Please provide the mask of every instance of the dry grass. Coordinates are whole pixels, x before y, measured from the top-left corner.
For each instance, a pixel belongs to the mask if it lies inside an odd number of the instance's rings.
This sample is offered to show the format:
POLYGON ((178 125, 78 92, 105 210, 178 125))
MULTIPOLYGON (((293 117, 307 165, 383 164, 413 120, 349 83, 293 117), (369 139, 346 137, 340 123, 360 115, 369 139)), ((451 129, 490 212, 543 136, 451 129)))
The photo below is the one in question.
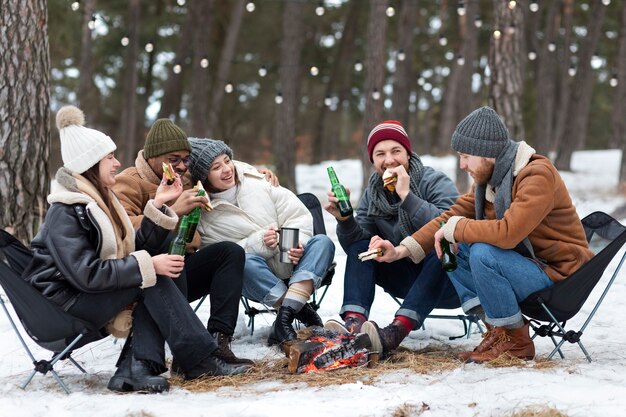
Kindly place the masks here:
POLYGON ((530 406, 517 410, 510 414, 506 414, 505 417, 569 417, 557 409, 545 406, 538 406, 530 406))
MULTIPOLYGON (((295 384, 304 383, 313 387, 322 387, 360 382, 369 385, 374 383, 378 377, 387 373, 402 371, 419 374, 433 374, 458 368, 465 365, 457 357, 457 351, 447 346, 431 346, 418 350, 410 350, 402 347, 396 350, 392 357, 371 367, 347 368, 324 372, 311 372, 304 374, 293 374, 287 371, 288 362, 287 358, 279 359, 272 359, 257 361, 255 365, 248 373, 230 377, 210 377, 189 381, 174 377, 169 380, 172 385, 181 387, 193 392, 200 392, 213 391, 223 387, 235 389, 254 384, 270 381, 277 381, 286 384, 295 384)), ((504 355, 499 358, 483 365, 491 367, 512 367, 540 369, 550 369, 557 366, 556 362, 540 358, 530 362, 504 355)))

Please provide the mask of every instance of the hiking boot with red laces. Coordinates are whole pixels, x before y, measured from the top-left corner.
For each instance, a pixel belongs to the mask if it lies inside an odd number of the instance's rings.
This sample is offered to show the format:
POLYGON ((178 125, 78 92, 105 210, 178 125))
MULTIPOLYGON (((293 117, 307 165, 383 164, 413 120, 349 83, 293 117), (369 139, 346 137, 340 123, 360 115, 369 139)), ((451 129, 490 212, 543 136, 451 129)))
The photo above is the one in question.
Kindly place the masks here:
POLYGON ((526 360, 530 360, 534 358, 535 354, 534 344, 529 335, 529 324, 525 323, 523 327, 515 329, 507 329, 500 327, 495 327, 494 331, 498 330, 498 337, 492 344, 490 348, 483 352, 475 352, 470 355, 469 361, 479 363, 491 361, 496 359, 502 355, 507 354, 514 357, 526 360))

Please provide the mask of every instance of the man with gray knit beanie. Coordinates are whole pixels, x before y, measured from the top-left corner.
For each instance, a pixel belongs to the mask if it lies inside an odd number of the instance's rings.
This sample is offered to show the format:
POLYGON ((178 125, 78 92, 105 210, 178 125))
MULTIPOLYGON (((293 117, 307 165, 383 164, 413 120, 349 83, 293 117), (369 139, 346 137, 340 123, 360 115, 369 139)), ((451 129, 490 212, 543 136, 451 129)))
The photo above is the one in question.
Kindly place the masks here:
MULTIPOLYGON (((252 364, 251 360, 237 357, 229 347, 236 326, 242 289, 245 254, 242 248, 230 242, 221 242, 199 249, 201 241, 198 232, 187 246, 184 272, 174 282, 191 303, 209 294, 211 313, 206 328, 216 339, 219 348, 212 354, 225 362, 224 369, 236 364, 252 364)), ((186 134, 181 128, 168 119, 157 119, 147 135, 143 150, 139 151, 134 166, 126 169, 116 176, 116 182, 113 188, 136 229, 140 226, 143 216, 143 208, 148 200, 153 198, 163 175, 163 163, 169 163, 182 180, 184 191, 176 200, 167 204, 180 218, 197 207, 202 207, 206 202, 206 198, 196 196, 188 169, 191 147, 186 134)), ((174 234, 170 234, 170 239, 165 242, 162 249, 165 253, 174 234)), ((270 171, 262 170, 270 177, 277 185, 277 180, 270 171)))
POLYGON ((457 125, 452 138, 452 147, 459 155, 460 167, 472 176, 474 183, 471 191, 460 197, 452 207, 395 246, 391 242, 381 241, 377 246, 383 248, 386 254, 377 261, 390 262, 407 257, 414 262, 419 262, 434 249, 441 256, 441 240, 445 239, 457 246, 457 270, 447 273, 457 291, 465 312, 479 315, 486 323, 488 330, 483 336, 482 342, 471 352, 462 352, 458 355, 462 360, 476 362, 491 361, 504 354, 524 359, 532 359, 535 354, 534 344, 529 335, 529 325, 522 315, 518 304, 533 292, 552 286, 554 282, 565 279, 592 257, 581 222, 562 179, 549 159, 535 153, 534 149, 524 142, 514 142, 497 113, 489 107, 483 107, 471 113, 457 125), (441 221, 447 222, 440 228, 441 221))

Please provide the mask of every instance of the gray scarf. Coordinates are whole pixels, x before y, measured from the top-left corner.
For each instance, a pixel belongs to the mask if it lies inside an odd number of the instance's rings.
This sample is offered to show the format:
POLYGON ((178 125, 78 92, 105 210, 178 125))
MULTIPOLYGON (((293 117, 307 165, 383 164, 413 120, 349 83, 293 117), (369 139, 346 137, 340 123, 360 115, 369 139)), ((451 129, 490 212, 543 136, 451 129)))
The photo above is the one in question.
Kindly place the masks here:
MULTIPOLYGON (((488 183, 495 189, 495 196, 494 205, 497 219, 502 219, 506 210, 508 209, 512 201, 512 188, 514 180, 513 172, 515 160, 520 143, 509 140, 496 159, 493 173, 488 183)), ((484 219, 484 209, 486 198, 486 184, 479 185, 477 184, 475 188, 475 216, 478 221, 484 219)), ((527 237, 514 249, 523 255, 533 259, 535 258, 533 249, 527 237)))
MULTIPOLYGON (((370 177, 368 183, 368 187, 371 193, 368 209, 367 216, 398 216, 399 222, 399 228, 403 236, 409 236, 418 229, 412 222, 410 217, 406 211, 400 207, 402 202, 395 192, 391 192, 383 185, 382 176, 375 171, 370 177)), ((409 160, 410 191, 420 198, 422 198, 419 187, 423 174, 424 167, 419 157, 416 153, 412 153, 409 160)))

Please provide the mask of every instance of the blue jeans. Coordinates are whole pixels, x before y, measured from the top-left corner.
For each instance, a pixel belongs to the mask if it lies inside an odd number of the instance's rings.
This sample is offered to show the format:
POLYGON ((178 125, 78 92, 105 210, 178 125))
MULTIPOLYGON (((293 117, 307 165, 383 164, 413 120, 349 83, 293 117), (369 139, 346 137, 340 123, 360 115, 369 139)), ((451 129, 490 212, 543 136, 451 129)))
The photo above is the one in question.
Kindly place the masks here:
POLYGON ((420 327, 426 317, 435 308, 443 308, 450 309, 460 307, 459 298, 454 288, 434 252, 430 254, 421 262, 417 264, 405 259, 390 263, 381 263, 374 261, 367 261, 363 262, 358 259, 358 254, 368 249, 369 240, 362 240, 354 243, 348 248, 344 284, 344 296, 343 303, 340 313, 343 318, 347 312, 357 312, 369 318, 370 309, 374 299, 376 285, 380 286, 388 293, 397 298, 402 298, 403 302, 396 314, 408 317, 416 322, 415 328, 420 327))
POLYGON ((284 296, 290 284, 309 280, 313 281, 314 288, 318 289, 333 260, 335 249, 334 244, 327 235, 319 234, 312 237, 304 247, 304 254, 296 266, 291 277, 284 281, 274 274, 263 257, 253 254, 246 253, 246 259, 244 267, 243 286, 242 294, 247 298, 260 302, 269 306, 273 306, 284 296))
POLYGON ((518 304, 534 292, 552 286, 552 281, 536 262, 512 250, 507 250, 485 243, 475 243, 470 245, 464 244, 459 245, 459 251, 456 256, 458 265, 455 271, 448 274, 458 293, 465 313, 479 305, 483 307, 488 323, 500 327, 514 324, 520 322, 523 318, 518 304))

